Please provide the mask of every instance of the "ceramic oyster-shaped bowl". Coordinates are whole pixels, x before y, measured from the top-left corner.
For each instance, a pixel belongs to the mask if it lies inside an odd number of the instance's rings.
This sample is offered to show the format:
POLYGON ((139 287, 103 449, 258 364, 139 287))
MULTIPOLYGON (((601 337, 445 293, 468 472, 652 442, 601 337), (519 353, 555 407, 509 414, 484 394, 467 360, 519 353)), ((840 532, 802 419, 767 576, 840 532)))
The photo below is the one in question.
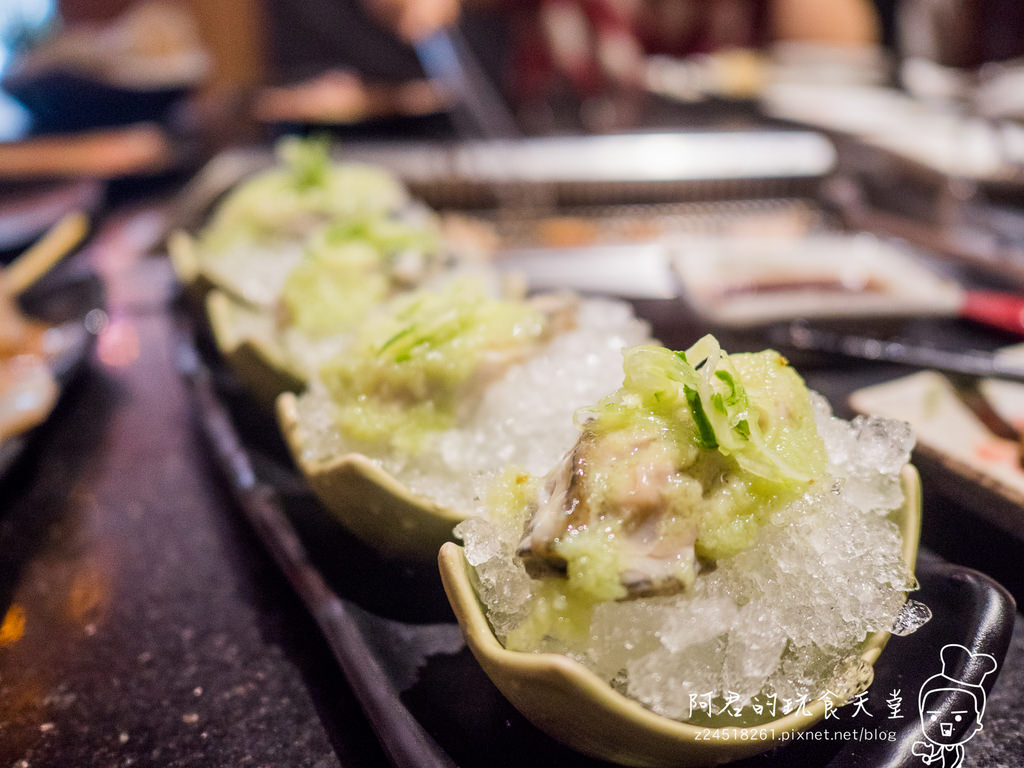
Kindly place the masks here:
POLYGON ((201 307, 210 290, 221 290, 241 302, 269 311, 273 309, 280 286, 288 274, 301 260, 302 252, 298 247, 282 248, 277 251, 235 249, 228 254, 211 257, 203 253, 201 241, 184 231, 174 231, 167 240, 168 255, 176 277, 190 301, 201 307))
POLYGON ((432 559, 441 545, 452 538, 452 530, 464 517, 413 492, 363 454, 355 453, 344 454, 325 462, 307 459, 298 416, 297 399, 294 394, 286 392, 277 399, 278 419, 291 453, 314 492, 331 513, 353 534, 376 549, 391 555, 422 560, 432 559))
POLYGON ((195 239, 187 233, 179 230, 172 233, 169 237, 167 243, 167 249, 170 262, 176 278, 190 300, 200 305, 205 298, 208 291, 215 287, 201 269, 200 260, 195 239))
POLYGON ((280 341, 275 327, 274 316, 270 309, 242 301, 228 288, 217 284, 201 267, 196 241, 187 233, 179 231, 172 234, 168 241, 168 252, 175 274, 187 297, 198 306, 205 307, 207 320, 218 351, 242 383, 265 408, 272 410, 276 397, 284 391, 301 391, 305 386, 305 378, 293 363, 280 341))
POLYGON ((295 392, 303 390, 306 383, 303 375, 290 360, 289 354, 280 342, 271 313, 239 302, 220 290, 210 290, 206 297, 206 310, 212 333, 219 352, 238 378, 262 405, 272 410, 276 398, 283 392, 295 392))
MULTIPOLYGON (((655 713, 618 692, 586 668, 565 655, 518 652, 505 649, 492 632, 476 594, 462 548, 451 542, 440 549, 439 564, 445 589, 469 647, 488 676, 516 708, 543 732, 586 754, 622 764, 655 768, 716 765, 760 753, 786 740, 794 732, 812 726, 825 716, 824 700, 808 705, 806 714, 797 711, 768 722, 744 728, 729 726, 716 736, 716 729, 676 721, 655 713)), ((921 505, 920 482, 916 469, 907 464, 900 475, 905 502, 890 514, 902 532, 904 562, 913 571, 920 533, 921 505)), ((846 698, 867 688, 874 676, 868 673, 890 637, 888 632, 870 634, 861 647, 865 675, 850 683, 846 698)))
MULTIPOLYGON (((499 384, 515 366, 526 365, 560 335, 576 331, 579 299, 569 294, 539 295, 523 303, 494 297, 492 287, 471 277, 402 295, 386 311, 377 313, 355 332, 348 347, 322 370, 307 397, 322 404, 308 411, 292 393, 283 393, 277 400, 277 417, 293 457, 319 499, 351 532, 381 552, 432 561, 442 543, 451 539, 453 527, 465 517, 465 502, 437 503, 435 496, 419 495, 408 488, 421 455, 443 450, 430 440, 450 428, 461 429, 490 386, 499 384), (347 451, 349 446, 373 445, 371 457, 403 456, 394 476, 368 456, 347 451), (342 441, 323 448, 324 438, 341 437, 342 441), (419 441, 429 435, 427 446, 419 441)), ((493 469, 486 460, 473 471, 458 470, 460 479, 493 469)), ((482 453, 478 443, 464 440, 456 452, 482 453)), ((620 348, 608 344, 604 358, 619 357, 620 348)), ((520 387, 515 398, 504 394, 504 407, 524 394, 520 387)), ((565 414, 563 423, 572 430, 571 411, 565 414)), ((638 332, 640 323, 629 324, 630 332, 638 332)), ((531 379, 519 387, 537 386, 531 379)))

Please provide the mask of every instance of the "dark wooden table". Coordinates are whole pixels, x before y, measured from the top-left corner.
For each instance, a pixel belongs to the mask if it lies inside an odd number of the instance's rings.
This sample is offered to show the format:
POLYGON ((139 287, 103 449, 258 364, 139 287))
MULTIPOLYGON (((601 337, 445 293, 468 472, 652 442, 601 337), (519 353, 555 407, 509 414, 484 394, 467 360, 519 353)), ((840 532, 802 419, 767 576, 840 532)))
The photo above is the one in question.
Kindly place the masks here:
MULTIPOLYGON (((108 324, 99 337, 95 357, 31 452, 0 489, 0 607, 8 612, 0 638, 0 764, 11 766, 372 766, 385 764, 381 752, 332 657, 313 624, 228 499, 197 431, 187 389, 177 372, 172 278, 166 258, 142 255, 159 232, 162 210, 157 206, 122 210, 107 218, 91 245, 66 268, 94 268, 106 285, 108 324)), ((1016 766, 1024 762, 1024 623, 1019 614, 1013 644, 987 709, 985 728, 968 746, 966 766, 1016 766)), ((809 376, 813 385, 840 389, 856 382, 847 375, 820 371, 809 376)))

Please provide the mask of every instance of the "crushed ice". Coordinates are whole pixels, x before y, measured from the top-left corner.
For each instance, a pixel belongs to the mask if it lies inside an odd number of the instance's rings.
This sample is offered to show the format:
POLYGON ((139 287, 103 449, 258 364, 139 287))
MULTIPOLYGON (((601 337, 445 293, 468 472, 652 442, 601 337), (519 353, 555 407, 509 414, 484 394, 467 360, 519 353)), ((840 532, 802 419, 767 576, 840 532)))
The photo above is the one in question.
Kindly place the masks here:
POLYGON ((634 316, 628 303, 594 299, 581 301, 575 329, 555 336, 537 355, 511 368, 503 378, 489 387, 468 422, 439 435, 435 448, 414 457, 398 454, 374 455, 372 446, 349 445, 333 426, 332 403, 315 380, 308 393, 299 399, 300 425, 304 433, 305 459, 315 461, 357 450, 370 455, 411 490, 439 504, 466 513, 481 512, 479 503, 492 479, 510 463, 534 475, 544 475, 575 442, 579 434, 572 414, 620 387, 622 379, 622 348, 649 341, 649 327, 634 316))
MULTIPOLYGON (((907 424, 871 417, 847 422, 834 417, 826 400, 815 393, 813 403, 819 428, 829 453, 832 481, 774 514, 754 546, 704 573, 689 592, 675 596, 599 604, 594 613, 589 637, 571 645, 548 638, 538 650, 566 653, 656 712, 681 720, 693 716, 693 698, 712 694, 720 701, 730 694, 740 707, 760 696, 775 695, 780 703, 812 699, 831 687, 851 690, 865 684, 855 650, 869 633, 896 628, 897 635, 909 633, 928 620, 928 610, 915 600, 905 604, 906 589, 916 586, 903 564, 901 532, 885 513, 903 503, 898 472, 907 461, 915 438, 907 424), (854 664, 845 674, 838 673, 844 661, 854 664)), ((464 522, 457 530, 477 567, 478 589, 496 633, 502 638, 529 609, 531 581, 513 554, 517 531, 503 531, 482 521, 464 522)))
POLYGON ((906 636, 917 630, 932 618, 932 613, 929 607, 917 600, 909 599, 901 608, 895 619, 890 633, 899 636, 906 636))

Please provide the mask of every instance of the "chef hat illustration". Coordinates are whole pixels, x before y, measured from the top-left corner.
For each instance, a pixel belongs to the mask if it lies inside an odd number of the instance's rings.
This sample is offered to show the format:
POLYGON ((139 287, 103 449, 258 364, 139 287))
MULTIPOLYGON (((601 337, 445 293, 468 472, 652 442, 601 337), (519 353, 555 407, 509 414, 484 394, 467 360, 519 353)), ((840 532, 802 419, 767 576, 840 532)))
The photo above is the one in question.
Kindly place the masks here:
POLYGON ((975 653, 960 644, 947 644, 940 650, 941 672, 927 679, 921 687, 919 694, 919 706, 923 709, 924 697, 932 691, 943 689, 958 689, 972 694, 977 704, 978 720, 983 716, 986 700, 986 694, 982 684, 985 678, 996 669, 997 663, 994 657, 985 653, 975 653))

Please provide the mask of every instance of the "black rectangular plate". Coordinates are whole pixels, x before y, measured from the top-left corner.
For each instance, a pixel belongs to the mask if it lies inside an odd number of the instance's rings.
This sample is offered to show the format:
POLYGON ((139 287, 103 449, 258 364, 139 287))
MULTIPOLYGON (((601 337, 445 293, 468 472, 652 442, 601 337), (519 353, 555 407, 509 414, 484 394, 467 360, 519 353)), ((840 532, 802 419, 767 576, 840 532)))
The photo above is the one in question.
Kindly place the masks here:
MULTIPOLYGON (((417 565, 386 559, 348 535, 317 502, 291 463, 271 415, 260 411, 210 351, 210 346, 184 320, 178 359, 194 396, 199 426, 240 509, 316 620, 393 764, 402 768, 434 768, 438 766, 594 766, 602 764, 567 749, 532 726, 496 690, 464 646, 433 564, 417 565)), ((893 740, 854 741, 823 737, 794 743, 736 765, 779 766, 902 766, 916 763, 910 749, 920 736, 915 694, 923 681, 938 670, 939 648, 955 642, 1004 660, 1013 628, 1016 607, 1009 593, 989 578, 924 552, 917 566, 921 589, 914 597, 930 606, 935 618, 910 637, 894 637, 879 660, 868 706, 874 717, 867 722, 851 721, 845 711, 813 729, 833 733, 856 726, 895 732, 893 740), (904 691, 906 718, 887 722, 886 693, 894 689, 904 691)), ((996 680, 992 674, 984 682, 987 690, 996 680)))

